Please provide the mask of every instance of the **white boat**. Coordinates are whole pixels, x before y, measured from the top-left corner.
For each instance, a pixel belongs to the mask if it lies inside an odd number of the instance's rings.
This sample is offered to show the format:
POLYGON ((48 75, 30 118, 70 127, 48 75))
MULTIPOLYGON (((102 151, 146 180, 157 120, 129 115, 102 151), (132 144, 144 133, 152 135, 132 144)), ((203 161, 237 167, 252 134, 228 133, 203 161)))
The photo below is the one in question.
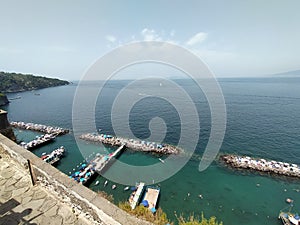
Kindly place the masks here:
POLYGON ((281 220, 284 225, 299 225, 300 223, 300 216, 298 214, 292 213, 291 214, 292 207, 293 209, 293 204, 290 204, 288 212, 282 211, 280 211, 278 218, 281 220))
POLYGON ((300 224, 300 217, 296 214, 281 212, 279 215, 279 219, 281 219, 282 223, 285 225, 296 225, 300 224))
POLYGON ((100 182, 97 180, 95 184, 95 186, 99 185, 100 182))
POLYGON ((112 185, 112 188, 113 190, 116 189, 117 186, 116 185, 112 185))
POLYGON ((104 184, 104 188, 108 183, 107 179, 104 184))
POLYGON ((163 163, 165 163, 165 161, 160 158, 158 159, 163 163))
POLYGON ((128 186, 124 188, 124 191, 126 191, 130 189, 130 187, 128 186))

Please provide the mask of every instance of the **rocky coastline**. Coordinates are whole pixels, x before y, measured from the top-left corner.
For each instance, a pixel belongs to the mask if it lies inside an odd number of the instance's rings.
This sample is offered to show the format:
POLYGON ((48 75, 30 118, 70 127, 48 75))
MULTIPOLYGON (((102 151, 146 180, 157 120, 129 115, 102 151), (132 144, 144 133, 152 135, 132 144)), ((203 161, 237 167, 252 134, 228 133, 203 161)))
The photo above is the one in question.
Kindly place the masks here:
POLYGON ((9 104, 9 102, 7 96, 4 94, 0 93, 0 106, 4 106, 8 104, 9 104))

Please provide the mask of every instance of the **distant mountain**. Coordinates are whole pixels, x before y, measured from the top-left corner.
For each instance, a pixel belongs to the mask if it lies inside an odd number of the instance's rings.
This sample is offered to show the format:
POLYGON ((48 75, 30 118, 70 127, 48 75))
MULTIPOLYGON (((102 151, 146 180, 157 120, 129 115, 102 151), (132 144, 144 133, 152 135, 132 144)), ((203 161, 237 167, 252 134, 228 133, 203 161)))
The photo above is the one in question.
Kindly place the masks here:
POLYGON ((40 89, 44 88, 58 86, 67 85, 70 83, 67 81, 57 79, 44 77, 40 76, 36 76, 29 74, 14 73, 2 72, 0 70, 0 93, 18 92, 25 91, 40 89))
POLYGON ((291 71, 280 73, 273 74, 270 76, 279 77, 285 77, 283 76, 288 77, 300 77, 300 70, 293 70, 295 71, 291 71))

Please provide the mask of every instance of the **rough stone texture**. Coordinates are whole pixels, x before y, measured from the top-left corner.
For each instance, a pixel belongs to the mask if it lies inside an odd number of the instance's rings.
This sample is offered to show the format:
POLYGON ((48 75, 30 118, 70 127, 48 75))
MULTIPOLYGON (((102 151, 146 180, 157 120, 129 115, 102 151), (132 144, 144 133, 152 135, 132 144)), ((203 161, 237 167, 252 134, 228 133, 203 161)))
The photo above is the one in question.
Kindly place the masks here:
POLYGON ((51 194, 45 191, 44 187, 31 185, 29 173, 16 162, 8 156, 0 145, 0 182, 1 186, 0 193, 0 224, 49 224, 53 225, 64 224, 73 224, 77 223, 82 224, 95 224, 83 217, 77 217, 69 206, 60 202, 51 194))
POLYGON ((69 224, 82 225, 86 224, 113 225, 151 225, 151 223, 142 220, 130 215, 89 189, 77 183, 55 168, 41 160, 32 153, 22 148, 0 134, 0 224, 69 224), (38 183, 35 187, 31 185, 31 180, 29 176, 27 160, 29 159, 33 166, 34 172, 38 179, 38 183), (12 204, 9 202, 18 202, 11 210, 4 210, 4 214, 1 214, 1 209, 3 204, 12 204))

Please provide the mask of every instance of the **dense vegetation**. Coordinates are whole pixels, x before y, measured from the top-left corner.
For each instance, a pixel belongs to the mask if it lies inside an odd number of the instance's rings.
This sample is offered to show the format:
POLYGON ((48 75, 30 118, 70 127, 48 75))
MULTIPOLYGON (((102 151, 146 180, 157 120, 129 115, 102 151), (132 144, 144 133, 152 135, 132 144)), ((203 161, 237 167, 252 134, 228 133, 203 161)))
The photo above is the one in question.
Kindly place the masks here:
POLYGON ((162 225, 171 224, 173 225, 173 223, 170 223, 167 217, 166 213, 165 213, 159 208, 156 212, 154 215, 148 208, 147 208, 141 205, 137 206, 133 211, 128 201, 124 202, 120 202, 118 207, 129 213, 136 216, 136 217, 147 220, 147 221, 151 222, 156 225, 162 225))
POLYGON ((70 84, 68 83, 70 82, 57 79, 50 78, 39 76, 28 75, 18 73, 14 73, 0 72, 0 92, 6 93, 11 92, 16 92, 32 90, 40 89, 50 87, 65 85, 70 84))
POLYGON ((215 217, 211 217, 208 219, 205 218, 203 214, 202 213, 201 219, 198 218, 192 215, 187 219, 186 220, 183 216, 177 217, 177 218, 179 222, 179 225, 223 225, 223 223, 221 222, 219 223, 216 219, 215 217))
MULTIPOLYGON (((161 208, 158 209, 154 215, 148 208, 147 208, 141 205, 137 206, 133 211, 128 201, 124 202, 120 202, 118 207, 129 213, 138 217, 139 218, 144 219, 156 225, 164 225, 168 224, 170 225, 174 225, 174 223, 170 222, 165 212, 163 212, 161 208)), ((208 219, 205 218, 203 214, 202 214, 200 219, 192 215, 187 219, 186 219, 182 216, 178 217, 175 213, 179 225, 223 225, 222 221, 221 223, 218 222, 215 217, 212 217, 208 219)))

